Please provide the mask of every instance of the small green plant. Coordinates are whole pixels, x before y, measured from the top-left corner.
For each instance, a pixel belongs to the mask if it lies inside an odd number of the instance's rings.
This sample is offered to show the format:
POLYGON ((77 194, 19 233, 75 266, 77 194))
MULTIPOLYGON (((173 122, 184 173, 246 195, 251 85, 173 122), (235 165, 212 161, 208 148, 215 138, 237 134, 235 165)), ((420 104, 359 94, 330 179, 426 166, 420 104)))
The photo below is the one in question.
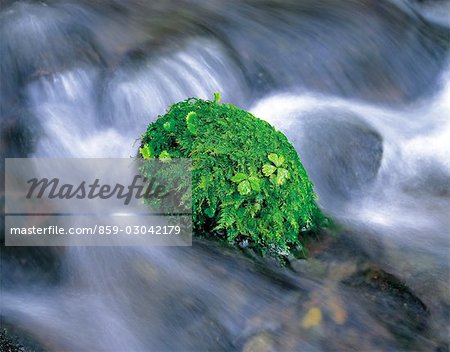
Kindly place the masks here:
POLYGON ((270 178, 271 182, 272 182, 280 186, 283 185, 290 176, 289 172, 286 168, 282 167, 284 163, 285 159, 282 155, 278 156, 278 155, 273 153, 269 154, 268 158, 274 165, 269 164, 265 164, 262 169, 264 175, 270 178))
POLYGON ((232 243, 245 243, 262 254, 269 252, 277 254, 286 254, 292 249, 301 246, 299 236, 304 232, 317 229, 325 219, 316 205, 316 197, 311 183, 296 151, 284 135, 266 122, 255 117, 251 114, 230 104, 219 104, 220 96, 217 92, 212 102, 193 98, 172 105, 167 113, 149 125, 142 138, 139 156, 146 159, 192 158, 192 199, 194 232, 221 237, 232 243))

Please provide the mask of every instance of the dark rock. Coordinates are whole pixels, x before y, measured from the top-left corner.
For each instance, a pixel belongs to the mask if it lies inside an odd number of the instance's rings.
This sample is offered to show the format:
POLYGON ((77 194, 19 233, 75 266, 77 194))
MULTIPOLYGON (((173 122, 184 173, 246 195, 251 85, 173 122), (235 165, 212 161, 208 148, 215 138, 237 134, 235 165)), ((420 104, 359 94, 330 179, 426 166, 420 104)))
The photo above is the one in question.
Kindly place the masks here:
MULTIPOLYGON (((38 124, 34 122, 30 112, 26 109, 18 109, 11 111, 4 111, 0 120, 0 154, 3 158, 26 157, 32 152, 36 141, 40 132, 40 128, 38 124)), ((3 172, 3 162, 0 167, 3 172)))
POLYGON ((383 325, 395 335, 402 348, 406 349, 410 349, 415 341, 414 336, 423 333, 427 327, 429 316, 430 315, 424 303, 417 297, 401 282, 393 276, 377 268, 369 267, 360 271, 351 277, 342 282, 358 292, 357 296, 361 303, 368 311, 372 317, 376 317, 383 325))
POLYGON ((380 166, 383 152, 382 138, 372 127, 355 114, 344 110, 332 109, 306 112, 301 114, 286 128, 280 127, 295 147, 313 183, 321 205, 326 205, 336 201, 346 200, 368 187, 375 179, 380 166))

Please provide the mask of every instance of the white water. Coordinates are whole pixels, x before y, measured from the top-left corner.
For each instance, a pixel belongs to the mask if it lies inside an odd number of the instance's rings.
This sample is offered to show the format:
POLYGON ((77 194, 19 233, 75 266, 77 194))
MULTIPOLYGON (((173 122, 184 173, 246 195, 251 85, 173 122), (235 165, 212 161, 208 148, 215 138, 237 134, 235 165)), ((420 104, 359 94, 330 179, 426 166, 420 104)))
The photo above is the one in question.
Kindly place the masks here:
MULTIPOLYGON (((339 81, 347 66, 330 66, 327 56, 316 67, 326 79, 324 84, 313 74, 294 86, 298 59, 294 50, 284 57, 284 49, 300 32, 288 32, 275 20, 263 26, 268 39, 261 50, 251 51, 253 46, 263 43, 257 18, 246 19, 245 11, 236 21, 252 34, 245 49, 246 32, 238 36, 233 52, 226 43, 208 33, 192 33, 188 38, 175 36, 146 53, 144 60, 125 60, 106 68, 88 56, 77 60, 77 47, 68 26, 78 21, 94 32, 100 55, 105 51, 117 52, 115 37, 127 26, 113 26, 114 20, 92 14, 81 6, 51 7, 24 4, 3 13, 3 32, 8 34, 5 42, 17 44, 6 47, 4 65, 10 72, 16 63, 23 71, 35 69, 43 42, 47 66, 60 65, 52 71, 37 74, 24 80, 20 89, 8 82, 2 102, 10 102, 9 88, 20 98, 19 106, 27 109, 29 126, 36 124, 36 142, 29 156, 50 157, 127 157, 135 155, 139 137, 148 123, 164 112, 171 103, 193 96, 211 99, 214 91, 221 92, 223 100, 246 108, 288 134, 322 145, 338 162, 327 165, 318 150, 307 150, 294 142, 300 155, 307 154, 311 161, 304 165, 336 177, 329 179, 315 179, 321 207, 349 232, 379 266, 400 278, 424 301, 434 314, 443 300, 448 303, 450 204, 450 72, 443 63, 437 82, 422 81, 429 65, 438 68, 439 60, 430 62, 424 53, 413 48, 407 62, 417 64, 405 79, 403 71, 393 78, 399 85, 384 82, 388 91, 378 90, 383 84, 367 82, 368 99, 364 100, 358 91, 352 99, 348 93, 364 84, 364 76, 352 86, 353 75, 347 82, 339 81), (382 151, 379 170, 366 171, 364 156, 367 150, 367 162, 376 164, 376 157, 368 147, 361 145, 361 155, 353 160, 351 153, 360 147, 345 139, 338 141, 341 131, 352 134, 353 121, 381 137, 382 151), (416 85, 429 85, 431 91, 414 100, 391 105, 390 88, 396 97, 413 81, 417 66, 422 71, 416 85), (357 168, 358 191, 347 193, 346 165, 364 160, 357 168), (309 135, 303 120, 313 127, 316 112, 330 124, 326 133, 309 135), (246 65, 251 59, 263 66, 256 78, 246 76, 256 69, 246 65), (8 31, 8 21, 14 21, 20 27, 26 31, 8 31), (265 77, 279 71, 282 82, 265 77), (275 39, 288 38, 280 47, 275 39), (116 28, 110 36, 105 28, 116 28), (340 126, 341 115, 348 124, 340 126), (33 54, 26 44, 33 43, 33 54), (340 187, 340 194, 333 187, 340 187)), ((97 351, 122 351, 190 349, 230 349, 240 347, 240 339, 253 333, 248 323, 258 312, 268 310, 269 317, 263 326, 269 330, 275 329, 281 318, 274 312, 287 306, 298 297, 265 277, 260 277, 236 252, 217 254, 212 244, 210 251, 195 246, 188 250, 161 248, 140 249, 120 248, 67 248, 57 255, 62 257, 61 281, 56 285, 39 284, 30 288, 20 282, 2 291, 1 316, 52 350, 97 351)), ((334 55, 315 33, 333 26, 334 17, 319 21, 321 9, 304 2, 319 12, 304 20, 300 12, 286 17, 297 25, 296 15, 307 23, 313 37, 307 37, 307 44, 314 54, 334 55)), ((316 278, 297 279, 281 269, 276 275, 289 275, 287 280, 308 293, 316 289, 328 292, 328 283, 316 278)), ((367 38, 355 36, 355 29, 350 28, 348 47, 337 45, 338 58, 356 57, 367 38)), ((363 307, 352 305, 352 295, 342 294, 355 322, 364 321, 362 328, 377 330, 379 323, 366 316, 363 307)), ((374 45, 386 42, 399 43, 395 32, 384 38, 384 31, 376 31, 374 45)), ((302 336, 310 348, 321 349, 320 342, 328 337, 302 336)), ((120 44, 134 46, 135 42, 124 34, 117 40, 120 44)), ((377 26, 391 28, 376 15, 377 26)), ((388 66, 397 59, 394 52, 386 61, 388 66)), ((315 67, 315 58, 311 56, 306 67, 315 67)), ((205 25, 215 29, 213 20, 205 25)), ((201 16, 192 15, 197 22, 201 16)), ((85 51, 91 46, 82 44, 85 51)))
MULTIPOLYGON (((376 178, 357 198, 336 203, 329 204, 319 201, 322 207, 350 229, 371 234, 364 240, 369 248, 372 242, 382 242, 387 248, 392 247, 397 248, 393 257, 388 259, 390 272, 396 272, 413 286, 417 284, 415 267, 421 267, 425 261, 429 270, 436 271, 441 278, 441 290, 445 290, 448 284, 450 243, 450 201, 449 197, 450 177, 450 79, 448 69, 441 77, 441 89, 435 96, 398 109, 382 108, 375 105, 321 95, 304 94, 302 95, 278 94, 259 101, 250 109, 255 115, 264 119, 286 133, 297 133, 308 139, 307 132, 303 129, 295 130, 295 123, 318 110, 334 109, 352 112, 376 130, 383 137, 383 156, 381 165, 376 178)), ((422 287, 424 294, 432 296, 434 292, 422 287)), ((298 150, 301 158, 303 150, 298 150)))

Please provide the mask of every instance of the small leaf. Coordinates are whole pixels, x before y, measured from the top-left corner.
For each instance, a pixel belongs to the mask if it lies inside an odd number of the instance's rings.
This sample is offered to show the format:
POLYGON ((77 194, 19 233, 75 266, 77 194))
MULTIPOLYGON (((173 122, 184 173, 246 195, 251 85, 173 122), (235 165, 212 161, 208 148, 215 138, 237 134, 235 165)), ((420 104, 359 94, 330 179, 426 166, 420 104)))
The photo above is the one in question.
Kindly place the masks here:
POLYGON ((163 126, 164 130, 168 132, 172 132, 174 128, 173 123, 172 121, 168 121, 163 124, 163 126))
POLYGON ((279 185, 280 185, 284 184, 289 177, 290 176, 289 171, 283 168, 279 168, 277 171, 276 183, 279 185))
POLYGON ((251 192, 251 188, 250 184, 248 180, 245 180, 238 184, 238 190, 241 195, 247 195, 251 192))
POLYGON ((192 123, 191 124, 195 122, 197 116, 196 112, 193 111, 189 112, 186 116, 186 120, 187 124, 188 124, 192 123))
POLYGON ((268 159, 274 163, 277 167, 281 166, 285 160, 285 159, 282 155, 278 156, 278 155, 274 153, 270 153, 272 154, 269 154, 268 159))
POLYGON ((233 182, 240 182, 247 179, 249 177, 245 174, 241 173, 236 173, 230 180, 233 182))
POLYGON ((255 176, 252 176, 248 178, 251 187, 255 192, 259 192, 261 190, 261 186, 260 185, 261 179, 255 176))
POLYGON ((214 101, 215 103, 219 103, 221 99, 220 93, 218 92, 214 92, 214 101))
POLYGON ((140 148, 139 151, 142 156, 144 159, 148 159, 152 157, 153 157, 153 153, 149 146, 148 145, 144 145, 144 147, 140 148))
POLYGON ((197 119, 197 114, 193 111, 192 111, 188 113, 186 117, 187 127, 189 131, 193 134, 195 134, 197 133, 197 129, 196 128, 195 123, 197 119))
POLYGON ((253 204, 250 208, 250 213, 252 217, 256 217, 255 216, 261 209, 261 205, 260 203, 257 203, 253 204))
POLYGON ((272 165, 268 164, 266 164, 262 167, 262 171, 265 176, 269 176, 275 172, 276 171, 276 167, 272 165))
POLYGON ((274 163, 276 166, 278 162, 278 155, 274 153, 272 153, 268 155, 268 159, 274 163))
POLYGON ((285 159, 283 155, 279 155, 278 158, 278 162, 274 164, 278 167, 282 165, 284 163, 285 159))
POLYGON ((276 184, 276 178, 277 178, 275 173, 274 173, 272 174, 271 174, 269 178, 272 183, 272 184, 276 184))
POLYGON ((171 159, 171 157, 169 153, 165 150, 163 151, 162 151, 159 157, 162 160, 167 160, 171 159))

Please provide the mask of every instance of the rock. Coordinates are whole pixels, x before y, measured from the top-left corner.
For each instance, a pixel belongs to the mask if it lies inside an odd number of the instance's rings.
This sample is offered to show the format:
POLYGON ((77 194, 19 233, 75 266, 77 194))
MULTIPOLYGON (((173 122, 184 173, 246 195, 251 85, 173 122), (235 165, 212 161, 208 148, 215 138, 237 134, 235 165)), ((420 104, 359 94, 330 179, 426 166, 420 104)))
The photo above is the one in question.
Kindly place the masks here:
MULTIPOLYGON (((13 109, 15 110, 3 111, 0 122, 0 153, 3 158, 25 157, 29 155, 33 150, 37 137, 40 133, 40 128, 36 122, 32 122, 31 114, 28 109, 13 109)), ((0 170, 3 172, 4 165, 3 162, 0 166, 0 170)))
POLYGON ((319 204, 328 206, 337 201, 347 200, 367 187, 374 181, 381 163, 383 152, 382 138, 373 128, 354 113, 339 109, 322 109, 303 112, 292 118, 285 125, 277 126, 283 131, 299 153, 300 157, 315 187, 315 190, 319 197, 319 204))
POLYGON ((40 3, 31 3, 17 2, 0 13, 0 35, 2 39, 0 46, 2 57, 0 71, 2 82, 0 93, 0 99, 1 105, 14 105, 21 97, 20 89, 28 82, 36 77, 45 76, 80 63, 100 63, 102 59, 100 53, 96 50, 93 35, 83 21, 87 20, 78 13, 71 13, 77 9, 50 6, 40 3))

